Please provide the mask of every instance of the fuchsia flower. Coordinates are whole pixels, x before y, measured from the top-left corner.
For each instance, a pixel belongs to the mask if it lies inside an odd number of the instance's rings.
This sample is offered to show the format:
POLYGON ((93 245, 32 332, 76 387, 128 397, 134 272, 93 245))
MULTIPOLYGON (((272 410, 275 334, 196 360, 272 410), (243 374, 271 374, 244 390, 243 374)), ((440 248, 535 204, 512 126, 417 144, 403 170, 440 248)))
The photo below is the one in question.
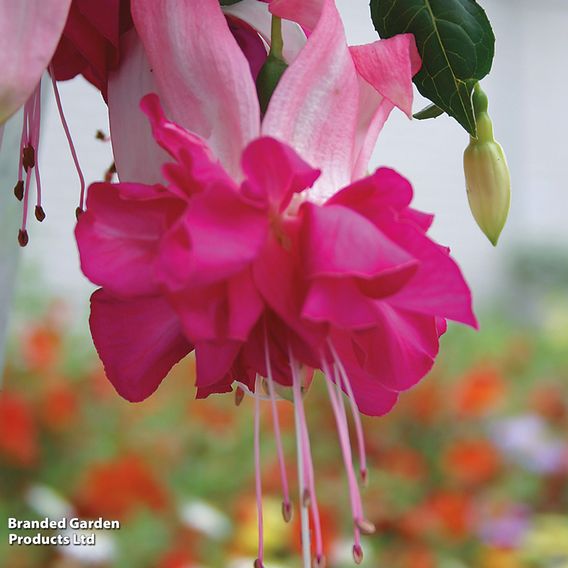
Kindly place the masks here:
MULTIPOLYGON (((259 530, 258 567, 263 563, 258 409, 264 386, 272 407, 282 474, 285 519, 292 513, 275 401, 276 391, 291 386, 295 408, 303 527, 306 535, 309 509, 313 519, 316 565, 323 565, 321 529, 302 394, 316 369, 324 372, 347 471, 354 525, 354 559, 361 562, 360 534, 373 529, 364 518, 353 462, 342 390, 346 394, 354 414, 361 475, 366 476, 364 444, 358 411, 377 416, 390 411, 400 392, 416 384, 432 367, 447 318, 475 326, 469 290, 449 252, 426 237, 432 217, 411 209, 412 187, 399 173, 383 168, 364 178, 369 157, 382 126, 395 105, 411 115, 412 75, 420 68, 413 37, 405 35, 349 49, 334 1, 273 0, 270 4, 246 0, 232 7, 230 14, 267 40, 266 24, 272 14, 286 19, 284 44, 290 38, 285 56, 289 65, 273 95, 262 121, 253 76, 258 68, 258 45, 252 36, 238 44, 216 0, 171 3, 164 0, 132 0, 132 15, 141 43, 133 32, 125 36, 124 61, 109 81, 108 98, 114 151, 121 184, 92 184, 76 230, 82 268, 89 279, 102 287, 92 297, 90 322, 93 339, 110 381, 124 398, 139 402, 153 393, 172 366, 192 350, 196 353, 198 397, 237 389, 251 392, 256 399, 255 428, 259 530), (135 110, 142 96, 142 107, 150 121, 151 131, 135 110)), ((305 539, 304 564, 310 561, 309 537, 305 539)))

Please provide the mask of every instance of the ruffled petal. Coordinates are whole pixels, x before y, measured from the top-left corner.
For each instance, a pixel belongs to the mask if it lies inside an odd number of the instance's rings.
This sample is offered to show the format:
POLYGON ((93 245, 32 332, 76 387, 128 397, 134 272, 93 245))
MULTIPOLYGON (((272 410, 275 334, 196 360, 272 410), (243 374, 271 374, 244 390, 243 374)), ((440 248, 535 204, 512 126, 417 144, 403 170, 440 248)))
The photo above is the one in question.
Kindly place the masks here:
POLYGON ((294 194, 312 186, 321 172, 312 168, 305 162, 289 147, 272 138, 264 137, 251 142, 244 152, 242 160, 242 168, 246 178, 243 184, 243 193, 255 202, 269 205, 274 212, 281 213, 287 208, 294 194))
POLYGON ((360 367, 369 375, 376 378, 385 388, 399 392, 410 388, 423 378, 431 368, 438 351, 438 328, 436 324, 436 318, 395 309, 385 302, 377 301, 375 307, 378 317, 378 324, 371 329, 354 332, 353 339, 359 350, 358 356, 360 367))
POLYGON ((165 0, 132 0, 132 11, 134 22, 143 42, 163 100, 171 111, 167 113, 177 123, 205 139, 226 170, 235 178, 240 178, 240 158, 242 151, 249 141, 258 136, 260 115, 258 99, 248 63, 231 33, 217 0, 196 0, 172 3, 165 0))
POLYGON ((53 56, 66 22, 71 0, 0 0, 0 124, 4 122, 23 105, 32 93, 53 56))
POLYGON ((170 225, 183 212, 183 202, 155 190, 154 198, 149 198, 153 189, 142 186, 124 185, 121 195, 121 185, 98 183, 90 187, 87 199, 87 210, 79 219, 75 232, 79 250, 82 271, 95 284, 104 286, 107 290, 115 294, 127 297, 156 293, 158 289, 157 270, 160 240, 170 225), (133 199, 125 196, 129 194, 145 198, 133 199))
POLYGON ((156 390, 171 368, 193 349, 181 332, 178 318, 165 301, 157 297, 150 297, 127 300, 118 299, 101 288, 91 296, 91 306, 90 327, 94 343, 100 358, 103 362, 107 376, 119 394, 124 398, 132 402, 138 402, 147 398, 156 390))

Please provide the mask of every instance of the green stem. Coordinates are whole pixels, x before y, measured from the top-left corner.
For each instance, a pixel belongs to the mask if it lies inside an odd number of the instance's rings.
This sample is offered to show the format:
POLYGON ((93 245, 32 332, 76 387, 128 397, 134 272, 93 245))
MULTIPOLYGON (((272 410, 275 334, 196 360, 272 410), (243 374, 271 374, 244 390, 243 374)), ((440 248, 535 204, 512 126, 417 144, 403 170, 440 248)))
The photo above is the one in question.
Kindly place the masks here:
POLYGON ((283 49, 282 24, 281 18, 276 16, 272 16, 271 29, 271 42, 270 55, 271 55, 279 59, 283 59, 282 51, 283 49))

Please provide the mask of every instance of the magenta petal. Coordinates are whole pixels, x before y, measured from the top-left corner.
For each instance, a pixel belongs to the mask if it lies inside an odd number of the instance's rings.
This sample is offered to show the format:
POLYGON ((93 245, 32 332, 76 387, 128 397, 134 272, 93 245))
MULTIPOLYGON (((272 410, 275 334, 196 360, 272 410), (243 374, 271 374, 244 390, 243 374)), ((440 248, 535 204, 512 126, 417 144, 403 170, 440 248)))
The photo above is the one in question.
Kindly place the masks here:
POLYGON ((251 142, 244 152, 242 160, 242 168, 247 180, 243 184, 243 193, 254 200, 269 203, 276 212, 283 212, 289 204, 293 194, 312 186, 320 174, 319 170, 313 169, 305 162, 289 147, 272 138, 264 137, 251 142))
POLYGON ((362 362, 363 369, 370 375, 375 377, 387 388, 398 392, 408 389, 422 379, 431 368, 438 351, 438 328, 436 324, 436 318, 395 309, 391 307, 385 302, 376 302, 376 310, 379 317, 377 326, 371 330, 356 332, 354 338, 358 345, 366 356, 366 360, 362 362))
POLYGON ((147 398, 156 390, 171 368, 193 349, 181 332, 178 318, 165 301, 157 297, 149 297, 130 300, 122 300, 114 297, 103 289, 99 289, 91 296, 91 306, 90 327, 94 343, 100 358, 103 362, 107 376, 119 394, 124 398, 132 402, 138 402, 147 398))
MULTIPOLYGON (((121 184, 115 185, 100 183, 90 186, 87 201, 87 210, 79 219, 75 232, 79 250, 82 270, 93 283, 104 286, 108 291, 121 296, 132 296, 156 293, 158 289, 156 269, 158 259, 160 240, 171 221, 181 214, 183 202, 168 196, 134 200, 126 198, 121 194, 121 184)), ((126 193, 134 194, 139 187, 138 195, 147 196, 153 188, 124 184, 126 193)))
POLYGON ((196 385, 198 389, 207 389, 222 381, 226 378, 243 344, 236 341, 205 341, 196 343, 195 351, 196 357, 196 385))
POLYGON ((240 158, 242 151, 249 141, 258 136, 260 115, 255 85, 250 71, 249 64, 231 33, 217 0, 199 0, 172 2, 165 0, 132 0, 132 13, 136 28, 141 37, 155 76, 161 97, 175 122, 206 140, 227 171, 236 178, 240 178, 240 158))
POLYGON ((339 328, 362 329, 376 325, 377 318, 375 313, 373 300, 362 294, 355 279, 329 278, 322 278, 315 281, 312 285, 304 303, 301 316, 315 322, 328 322, 339 328))
POLYGON ((193 196, 188 205, 187 214, 187 224, 191 245, 190 265, 187 269, 193 286, 200 286, 221 280, 242 270, 256 258, 265 240, 268 229, 268 218, 265 212, 246 203, 235 188, 216 184, 193 196))
POLYGON ((402 248, 386 236, 372 223, 356 212, 344 206, 334 205, 317 206, 306 202, 302 208, 305 220, 304 227, 305 266, 307 278, 322 276, 344 277, 351 276, 368 279, 377 277, 387 270, 390 274, 394 270, 414 271, 415 259, 402 248))

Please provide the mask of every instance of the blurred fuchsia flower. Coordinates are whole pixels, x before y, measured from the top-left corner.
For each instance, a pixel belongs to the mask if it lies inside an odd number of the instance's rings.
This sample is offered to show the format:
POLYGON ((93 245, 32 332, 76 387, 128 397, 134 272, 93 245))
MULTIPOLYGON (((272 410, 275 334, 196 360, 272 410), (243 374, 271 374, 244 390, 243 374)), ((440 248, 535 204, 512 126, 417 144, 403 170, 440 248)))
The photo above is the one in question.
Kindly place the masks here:
MULTIPOLYGON (((412 35, 404 35, 349 49, 334 1, 273 0, 270 4, 245 0, 231 7, 225 17, 216 0, 171 3, 164 0, 132 0, 133 31, 124 34, 122 66, 109 77, 108 98, 114 152, 121 184, 92 184, 76 230, 82 268, 90 280, 103 287, 91 299, 91 332, 108 377, 122 397, 137 402, 152 394, 174 364, 195 349, 198 397, 233 390, 250 392, 255 398, 255 453, 259 515, 259 553, 255 566, 263 566, 262 518, 259 443, 259 399, 271 400, 284 492, 283 515, 289 520, 291 512, 275 395, 289 389, 294 399, 304 536, 309 533, 308 510, 312 516, 316 565, 323 566, 322 536, 302 394, 316 369, 324 372, 347 471, 354 526, 354 559, 361 562, 360 533, 374 530, 364 517, 351 451, 343 390, 353 410, 362 479, 367 473, 360 414, 381 415, 392 409, 399 392, 414 386, 432 366, 447 318, 475 326, 469 290, 449 252, 425 236, 433 217, 411 209, 412 187, 399 173, 383 168, 364 178, 370 155, 384 122, 395 105, 411 114, 412 77, 420 65, 412 35), (254 77, 263 61, 258 39, 269 43, 271 15, 283 18, 284 57, 289 65, 273 94, 265 116, 261 118, 254 77), (137 109, 140 98, 151 129, 137 109), (245 36, 231 32, 237 22, 245 36)), ((304 565, 310 566, 310 538, 304 538, 304 565)))

